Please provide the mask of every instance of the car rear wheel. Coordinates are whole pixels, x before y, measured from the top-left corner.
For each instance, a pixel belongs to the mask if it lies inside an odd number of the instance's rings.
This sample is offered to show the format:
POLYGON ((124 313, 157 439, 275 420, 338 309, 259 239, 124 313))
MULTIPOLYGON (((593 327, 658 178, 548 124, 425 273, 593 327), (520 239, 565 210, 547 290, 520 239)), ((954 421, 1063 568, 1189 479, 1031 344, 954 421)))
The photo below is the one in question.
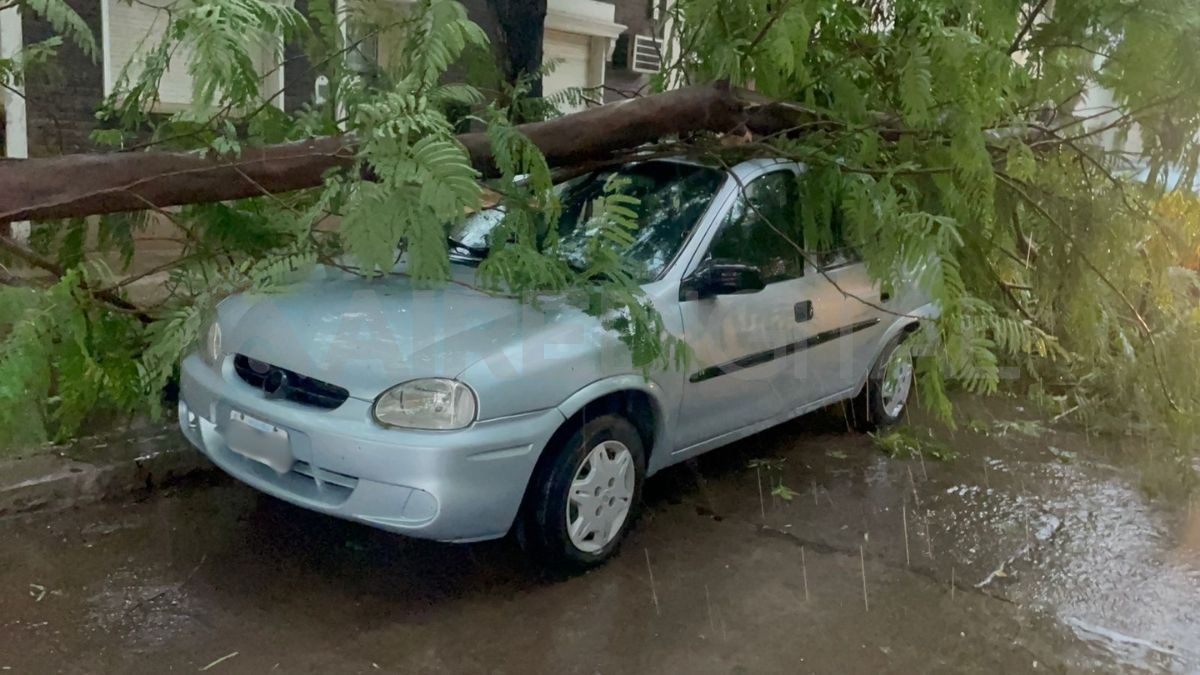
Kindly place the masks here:
POLYGON ((527 549, 552 568, 569 570, 582 570, 602 563, 614 554, 637 515, 645 469, 644 449, 636 428, 620 415, 608 414, 584 422, 560 444, 546 449, 550 454, 535 476, 522 522, 522 540, 527 549))
POLYGON ((904 414, 914 381, 914 370, 912 354, 905 342, 908 333, 902 332, 886 345, 872 369, 863 391, 855 398, 850 421, 861 431, 871 431, 896 424, 904 414))

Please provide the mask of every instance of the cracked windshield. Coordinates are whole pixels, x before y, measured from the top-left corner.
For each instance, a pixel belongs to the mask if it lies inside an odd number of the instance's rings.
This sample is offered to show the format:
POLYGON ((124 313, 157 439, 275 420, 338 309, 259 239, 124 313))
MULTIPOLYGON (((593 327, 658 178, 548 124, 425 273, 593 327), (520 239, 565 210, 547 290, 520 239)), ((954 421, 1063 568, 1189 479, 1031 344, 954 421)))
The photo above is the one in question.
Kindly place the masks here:
POLYGON ((18 673, 630 673, 1200 673, 1200 67, 1199 0, 0 0, 0 541, 0 671, 18 673))

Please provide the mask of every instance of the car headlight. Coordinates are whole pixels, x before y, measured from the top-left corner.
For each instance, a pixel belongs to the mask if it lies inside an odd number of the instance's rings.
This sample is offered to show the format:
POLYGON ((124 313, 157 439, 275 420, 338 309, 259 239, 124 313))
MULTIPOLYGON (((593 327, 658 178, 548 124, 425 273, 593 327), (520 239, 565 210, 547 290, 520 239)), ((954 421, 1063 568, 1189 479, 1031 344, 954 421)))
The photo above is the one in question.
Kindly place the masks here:
POLYGON ((202 346, 201 352, 204 359, 210 366, 216 366, 220 363, 222 337, 219 323, 214 319, 210 324, 206 332, 202 346))
POLYGON ((386 391, 377 398, 372 409, 373 418, 380 424, 397 427, 433 430, 461 429, 474 421, 477 411, 476 394, 466 385, 453 379, 427 378, 402 383, 386 391))

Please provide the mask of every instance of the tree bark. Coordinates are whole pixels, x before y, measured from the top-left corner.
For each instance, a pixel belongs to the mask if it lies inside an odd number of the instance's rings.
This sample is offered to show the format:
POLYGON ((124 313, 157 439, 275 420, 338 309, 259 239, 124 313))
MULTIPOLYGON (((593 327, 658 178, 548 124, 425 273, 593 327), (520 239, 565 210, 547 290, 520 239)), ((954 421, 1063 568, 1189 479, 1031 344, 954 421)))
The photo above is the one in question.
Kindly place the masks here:
POLYGON ((487 0, 495 14, 500 34, 497 46, 501 67, 508 82, 513 85, 521 76, 531 76, 529 95, 539 97, 543 95, 542 78, 537 76, 543 61, 543 46, 544 28, 547 11, 547 0, 487 0))
MULTIPOLYGON (((327 170, 350 167, 356 162, 356 147, 352 136, 337 136, 243 150, 239 157, 170 152, 140 152, 68 155, 57 157, 0 161, 0 222, 62 218, 245 198, 319 186, 327 170)), ((543 153, 552 168, 608 159, 620 152, 667 137, 706 132, 724 133, 749 128, 760 133, 787 123, 787 117, 773 114, 763 122, 740 93, 723 83, 714 83, 608 104, 551 120, 518 127, 543 153)), ((472 164, 487 178, 497 174, 486 134, 470 133, 457 137, 469 153, 472 164)))

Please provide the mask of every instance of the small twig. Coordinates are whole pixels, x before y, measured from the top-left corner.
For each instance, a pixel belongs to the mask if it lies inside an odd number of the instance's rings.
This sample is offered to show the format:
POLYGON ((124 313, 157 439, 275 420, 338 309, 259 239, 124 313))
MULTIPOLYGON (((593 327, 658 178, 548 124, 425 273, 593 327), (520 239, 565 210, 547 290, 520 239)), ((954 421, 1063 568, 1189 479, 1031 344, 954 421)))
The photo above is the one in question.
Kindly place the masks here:
POLYGON ((911 566, 910 549, 907 522, 907 508, 905 503, 902 507, 902 519, 904 539, 906 560, 906 566, 911 566))
POLYGON ((598 87, 603 91, 607 91, 615 93, 625 99, 629 99, 640 98, 642 95, 641 87, 637 90, 627 90, 614 87, 605 84, 598 87))
POLYGON ((254 179, 250 176, 238 166, 233 166, 234 170, 245 180, 259 190, 262 194, 286 209, 299 216, 304 216, 299 210, 283 201, 278 195, 270 191, 258 181, 254 179))
POLYGON ((756 465, 756 470, 758 489, 758 493, 760 501, 760 510, 763 520, 766 521, 765 510, 765 502, 763 492, 761 477, 761 469, 760 465, 756 465))
POLYGON ((1037 4, 1032 8, 1026 16, 1021 28, 1010 45, 1008 52, 1010 55, 1019 51, 1022 42, 1033 26, 1038 16, 1048 3, 1048 0, 1039 0, 1037 4))
POLYGON ((1051 424, 1056 423, 1067 416, 1076 411, 1081 407, 1077 404, 1060 413, 1051 419, 1051 424))
POLYGON ((927 546, 927 556, 931 561, 933 558, 931 540, 931 532, 930 532, 928 515, 924 516, 925 538, 927 546))
POLYGON ((199 669, 200 672, 206 671, 223 662, 227 660, 237 656, 241 652, 235 651, 230 653, 211 662, 205 666, 199 669))
POLYGON ((865 569, 865 558, 864 547, 860 544, 860 562, 862 574, 862 585, 864 604, 864 609, 869 612, 869 607, 865 569))
POLYGON ((762 26, 760 30, 745 49, 744 52, 748 54, 765 38, 772 27, 787 10, 792 0, 784 0, 784 2, 780 3, 776 10, 762 26))
POLYGON ((705 590, 706 608, 710 627, 710 631, 715 638, 716 629, 714 621, 709 589, 708 585, 706 583, 705 590))
POLYGON ((660 606, 656 591, 648 548, 644 549, 649 577, 652 599, 655 609, 657 615, 661 615, 660 606))
POLYGON ((800 550, 802 566, 802 576, 804 591, 805 601, 808 602, 810 598, 809 593, 809 588, 807 578, 807 574, 805 554, 805 549, 803 545, 801 545, 800 550))
POLYGON ((915 504, 918 509, 920 508, 920 500, 916 489, 915 482, 911 469, 911 466, 907 466, 906 468, 910 480, 910 484, 912 492, 914 496, 914 500, 915 504))

